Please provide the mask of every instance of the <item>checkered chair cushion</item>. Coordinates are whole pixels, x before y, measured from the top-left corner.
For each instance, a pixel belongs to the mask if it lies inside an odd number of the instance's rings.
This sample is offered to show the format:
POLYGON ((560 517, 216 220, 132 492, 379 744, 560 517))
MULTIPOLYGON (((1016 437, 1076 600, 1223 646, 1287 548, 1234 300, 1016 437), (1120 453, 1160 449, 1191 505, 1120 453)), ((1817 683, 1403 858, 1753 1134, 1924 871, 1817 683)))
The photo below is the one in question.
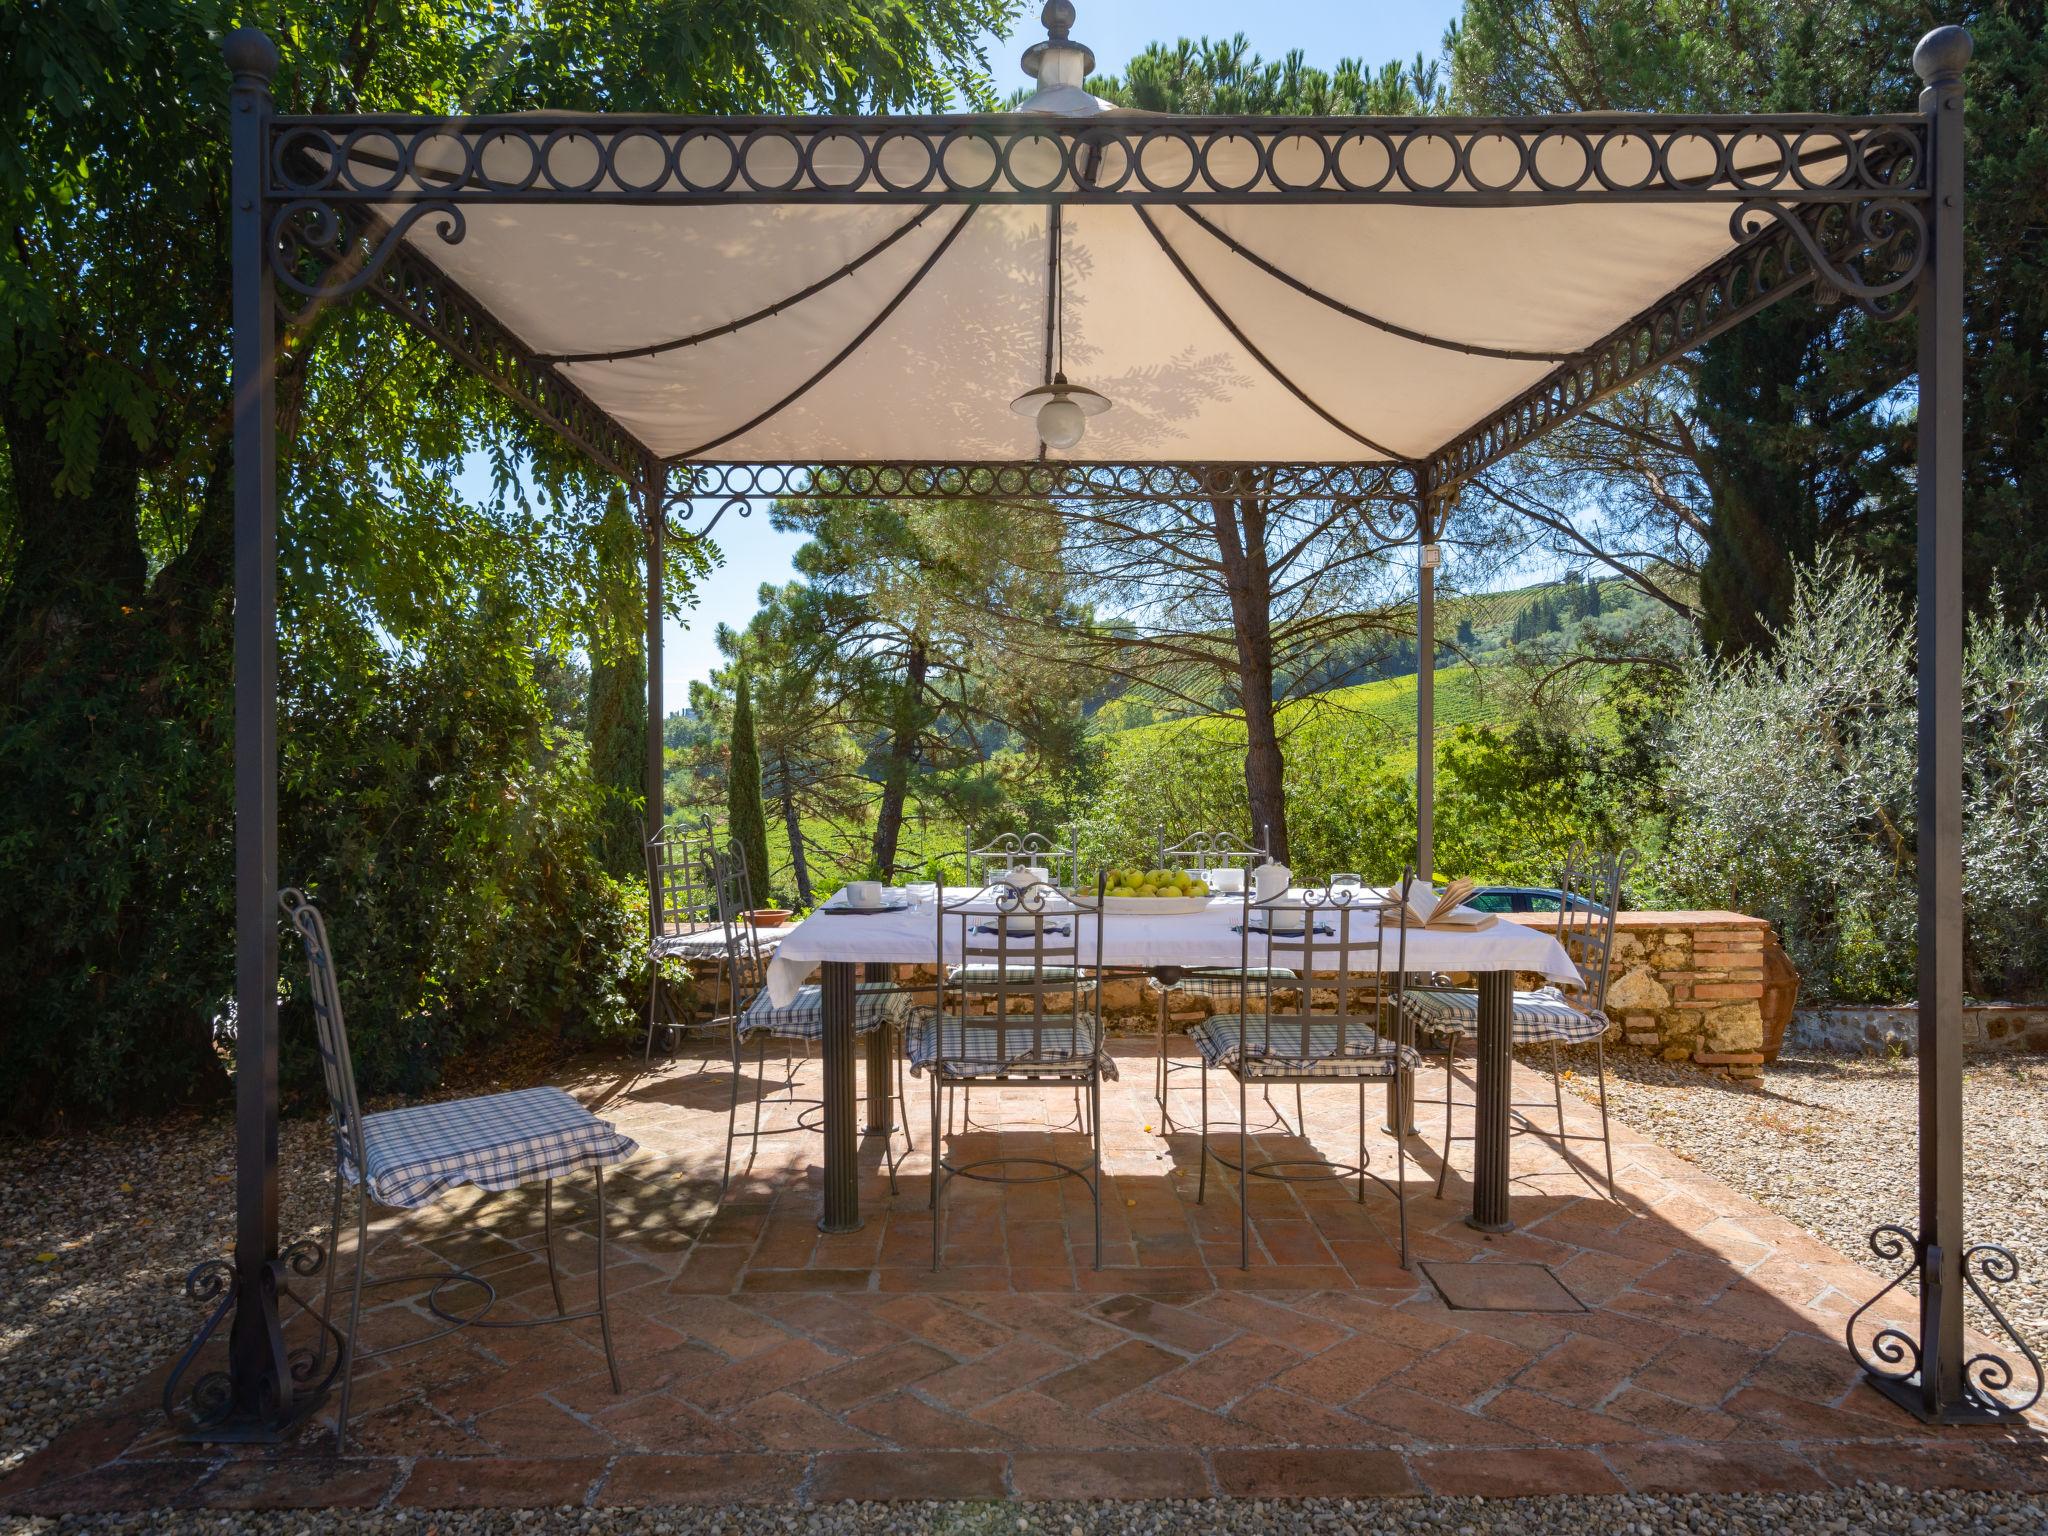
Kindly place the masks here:
MULTIPOLYGON (((1515 1044, 1580 1043, 1604 1035, 1610 1024, 1599 1011, 1583 1009, 1570 1002, 1558 988, 1548 987, 1534 991, 1516 991, 1512 997, 1511 1038, 1515 1044)), ((1477 1028, 1477 995, 1472 990, 1419 987, 1402 993, 1402 1005, 1417 1032, 1444 1042, 1474 1035, 1477 1028)))
MULTIPOLYGON (((783 1039, 820 1040, 823 1034, 822 992, 818 983, 804 984, 790 1004, 778 1008, 763 989, 748 1007, 740 1020, 739 1033, 743 1039, 761 1031, 783 1039)), ((854 1004, 854 1033, 867 1034, 884 1024, 900 1024, 910 1007, 911 997, 888 982, 857 983, 854 1004)))
POLYGON ((1071 1075, 1092 1058, 1101 1077, 1113 1080, 1117 1077, 1114 1061, 1103 1045, 1099 1022, 1091 1013, 1074 1016, 1047 1016, 1036 1032, 1037 1051, 1033 1054, 1034 1034, 1032 1023, 1020 1020, 1018 1027, 1004 1029, 998 1049, 998 1033, 993 1024, 950 1017, 941 1020, 929 1006, 912 1010, 906 1038, 906 1052, 914 1076, 939 1063, 948 1077, 1071 1075))
MULTIPOLYGON (((1381 1038, 1361 1026, 1345 1026, 1342 1055, 1337 1055, 1338 1033, 1336 1023, 1310 1025, 1310 1057, 1268 1051, 1266 1026, 1262 1018, 1247 1024, 1241 1015, 1219 1014, 1194 1024, 1189 1032, 1207 1065, 1238 1072, 1247 1077, 1311 1077, 1353 1081, 1363 1078, 1388 1078, 1421 1065, 1418 1051, 1381 1038)), ((1274 1048, 1300 1041, 1299 1025, 1276 1025, 1271 1033, 1274 1048)))
MULTIPOLYGON (((632 1154, 638 1146, 557 1087, 542 1087, 478 1097, 410 1106, 363 1116, 362 1126, 370 1196, 384 1205, 406 1208, 423 1206, 448 1190, 468 1183, 490 1191, 507 1191, 541 1180, 614 1164, 632 1154)), ((361 1180, 345 1151, 341 1171, 352 1184, 361 1180)))
POLYGON ((661 934, 652 939, 650 945, 651 952, 658 958, 684 956, 705 960, 724 959, 723 948, 708 946, 704 933, 718 934, 719 930, 713 925, 707 929, 692 933, 661 934))
POLYGON ((972 984, 992 985, 1000 980, 1015 982, 1030 982, 1035 976, 1049 982, 1058 981, 1069 982, 1078 978, 1079 972, 1076 967, 1048 966, 1035 970, 1030 964, 1012 964, 1006 967, 991 963, 974 963, 950 967, 947 974, 948 981, 972 984))
POLYGON ((1170 993, 1236 1005, 1245 997, 1262 1000, 1266 991, 1265 983, 1269 977, 1278 991, 1280 983, 1294 983, 1299 979, 1291 969, 1251 967, 1244 970, 1209 970, 1190 972, 1163 989, 1170 993))

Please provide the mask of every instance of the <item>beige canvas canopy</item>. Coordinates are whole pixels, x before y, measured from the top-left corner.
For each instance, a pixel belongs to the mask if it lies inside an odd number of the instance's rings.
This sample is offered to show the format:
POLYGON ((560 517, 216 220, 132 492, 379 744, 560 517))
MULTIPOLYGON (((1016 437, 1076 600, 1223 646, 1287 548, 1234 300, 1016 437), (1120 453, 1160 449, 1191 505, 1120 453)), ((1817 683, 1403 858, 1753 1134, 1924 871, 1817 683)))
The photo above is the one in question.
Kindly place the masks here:
MULTIPOLYGON (((925 118, 680 119, 534 114, 472 120, 366 119, 346 137, 284 126, 274 166, 278 192, 326 209, 343 202, 372 235, 388 232, 654 458, 692 463, 1019 463, 1050 456, 1121 464, 1422 464, 1532 392, 1587 366, 1666 298, 1700 288, 1714 295, 1672 310, 1665 344, 1684 344, 1814 275, 1815 257, 1912 243, 1921 217, 1908 187, 1920 120, 1602 116, 1520 120, 1179 118, 1120 110, 1081 89, 1093 56, 1066 33, 1071 6, 1047 7, 1051 35, 1025 55, 1040 88, 1017 113, 925 118), (1062 375, 1108 401, 1080 444, 1047 450, 1017 397, 1062 375)), ((1863 297, 1886 280, 1862 272, 1834 285, 1863 297)))
MULTIPOLYGON (((586 184, 625 190, 674 173, 713 186, 742 164, 769 186, 791 179, 797 151, 781 136, 744 145, 663 125, 619 127, 607 121, 537 154, 530 138, 484 130, 439 136, 413 157, 408 177, 530 182, 536 164, 580 192, 575 201, 532 198, 468 211, 461 241, 445 245, 430 218, 412 223, 405 240, 656 455, 677 461, 1021 461, 1038 455, 1036 428, 1010 402, 1049 377, 1049 338, 1070 377, 1112 402, 1069 456, 1128 463, 1420 461, 1721 259, 1745 240, 1726 203, 1634 200, 1593 180, 1580 199, 1480 204, 1484 187, 1513 184, 1526 158, 1561 182, 1585 179, 1585 144, 1557 135, 1530 154, 1523 136, 1449 129, 1399 144, 1406 174, 1440 190, 1434 203, 1291 201, 1285 187, 1321 178, 1324 142, 1298 135, 1225 138, 1206 155, 1207 179, 1249 189, 1236 200, 1178 204, 1150 199, 1134 173, 1127 194, 1092 202, 1053 140, 1029 140, 1010 160, 1007 180, 1065 188, 1067 200, 904 203, 891 193, 925 170, 927 138, 902 137, 870 154, 861 136, 820 130, 804 181, 831 199, 592 207, 586 184)), ((1712 183, 1778 172, 1781 140, 1672 135, 1621 126, 1599 149, 1599 169, 1620 188, 1658 176, 1712 183)), ((1331 158, 1354 184, 1388 177, 1392 143, 1358 136, 1331 158)), ((1800 147, 1801 172, 1817 184, 1847 178, 1852 154, 1837 134, 1800 147)), ((1185 180, 1196 151, 1179 137, 1145 142, 1142 165, 1155 183, 1185 180)), ((372 187, 395 173, 388 150, 363 141, 352 178, 372 187)), ((948 152, 970 183, 989 174, 983 142, 958 138, 948 152)), ((1155 133, 1164 119, 1100 113, 1095 121, 1155 133)), ((989 120, 934 120, 937 137, 989 120)), ((396 225, 410 205, 386 202, 376 212, 396 225)))

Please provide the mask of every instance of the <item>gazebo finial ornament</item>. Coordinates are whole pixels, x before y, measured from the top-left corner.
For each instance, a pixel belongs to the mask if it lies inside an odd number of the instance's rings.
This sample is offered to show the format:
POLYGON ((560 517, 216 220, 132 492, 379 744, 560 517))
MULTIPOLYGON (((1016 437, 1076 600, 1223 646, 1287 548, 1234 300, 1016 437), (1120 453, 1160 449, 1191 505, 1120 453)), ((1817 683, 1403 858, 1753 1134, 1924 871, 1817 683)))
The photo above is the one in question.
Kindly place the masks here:
POLYGON ((1096 65, 1092 50, 1069 36, 1077 12, 1071 0, 1048 0, 1040 14, 1049 36, 1025 49, 1021 62, 1024 72, 1039 82, 1036 91, 1018 106, 1017 111, 1077 117, 1097 115, 1114 109, 1114 104, 1086 92, 1083 84, 1096 65))

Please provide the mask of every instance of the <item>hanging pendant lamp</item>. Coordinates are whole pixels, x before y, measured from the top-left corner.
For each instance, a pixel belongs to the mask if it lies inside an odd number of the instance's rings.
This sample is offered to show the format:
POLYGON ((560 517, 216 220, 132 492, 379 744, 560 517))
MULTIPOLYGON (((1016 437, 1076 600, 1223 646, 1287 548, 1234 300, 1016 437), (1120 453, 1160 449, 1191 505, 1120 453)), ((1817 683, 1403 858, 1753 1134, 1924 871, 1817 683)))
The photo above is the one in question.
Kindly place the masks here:
POLYGON ((1076 446, 1085 435, 1087 419, 1110 410, 1112 402, 1098 391, 1070 383, 1064 371, 1063 275, 1061 257, 1061 217, 1058 203, 1049 208, 1049 263, 1046 355, 1046 382, 1019 395, 1010 405, 1015 413, 1035 417, 1038 435, 1045 448, 1064 450, 1076 446))

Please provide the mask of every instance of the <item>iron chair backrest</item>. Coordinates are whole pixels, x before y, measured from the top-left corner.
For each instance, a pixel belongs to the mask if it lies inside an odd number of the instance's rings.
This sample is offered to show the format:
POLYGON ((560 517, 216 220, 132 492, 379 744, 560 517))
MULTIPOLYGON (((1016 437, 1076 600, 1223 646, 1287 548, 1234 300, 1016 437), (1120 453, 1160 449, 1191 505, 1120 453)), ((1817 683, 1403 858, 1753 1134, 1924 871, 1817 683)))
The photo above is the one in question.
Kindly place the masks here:
POLYGON ((713 862, 717 841, 708 815, 697 822, 673 824, 647 843, 651 926, 655 938, 679 936, 706 929, 718 920, 713 862))
POLYGON ((301 941, 307 961, 310 997, 315 1014, 316 1034, 338 1158, 363 1179, 366 1157, 360 1108, 333 957, 323 917, 316 906, 298 888, 287 888, 279 894, 280 907, 301 941))
POLYGON ((1270 827, 1262 827, 1255 841, 1242 841, 1228 833, 1197 831, 1171 846, 1167 845, 1165 830, 1161 825, 1155 837, 1156 868, 1174 870, 1183 868, 1205 870, 1224 868, 1241 868, 1247 873, 1270 861, 1270 827))
POLYGON ((967 885, 984 889, 1001 882, 1010 871, 1024 867, 1043 867, 1051 884, 1063 890, 1078 890, 1080 883, 1080 857, 1077 838, 1070 827, 1060 842, 1052 835, 1037 833, 1006 833, 982 848, 969 847, 966 853, 967 885))
POLYGON ((1021 887, 999 881, 975 890, 944 895, 936 904, 936 1009, 942 1041, 952 1036, 948 1025, 993 1030, 995 1059, 1006 1062, 1042 1056, 1048 1030, 1057 1032, 1056 1048, 1065 1052, 1074 1027, 1085 1017, 1099 1020, 1103 961, 1103 884, 1099 876, 1092 897, 1063 894, 1044 882, 1021 887), (1055 1011, 1047 1005, 1049 997, 1066 997, 1067 1005, 1055 1011), (948 935, 957 942, 949 958, 948 935))
POLYGON ((1396 920, 1397 953, 1393 967, 1386 966, 1385 931, 1392 904, 1379 893, 1358 885, 1283 891, 1261 901, 1250 888, 1243 895, 1239 927, 1245 1004, 1242 1009, 1242 1044, 1247 1054, 1303 1061, 1364 1054, 1393 1039, 1386 1031, 1390 1002, 1385 978, 1390 972, 1397 981, 1406 963, 1406 924, 1396 920), (1314 993, 1333 991, 1334 1008, 1315 1012, 1314 993), (1294 992, 1298 1000, 1292 1009, 1275 1008, 1275 993, 1294 992), (1272 976, 1275 969, 1292 971, 1298 982, 1272 976), (1360 1002, 1369 977, 1371 1004, 1360 1002))
POLYGON ((1582 1000, 1593 1012, 1603 1012, 1609 983, 1616 917, 1625 875, 1637 856, 1630 849, 1595 852, 1580 840, 1569 847, 1559 879, 1561 898, 1556 935, 1580 974, 1582 1000))
POLYGON ((737 1018, 765 984, 765 962, 751 914, 755 910, 750 875, 744 853, 737 843, 728 843, 724 848, 711 848, 713 907, 723 933, 729 975, 732 1012, 737 1018))

